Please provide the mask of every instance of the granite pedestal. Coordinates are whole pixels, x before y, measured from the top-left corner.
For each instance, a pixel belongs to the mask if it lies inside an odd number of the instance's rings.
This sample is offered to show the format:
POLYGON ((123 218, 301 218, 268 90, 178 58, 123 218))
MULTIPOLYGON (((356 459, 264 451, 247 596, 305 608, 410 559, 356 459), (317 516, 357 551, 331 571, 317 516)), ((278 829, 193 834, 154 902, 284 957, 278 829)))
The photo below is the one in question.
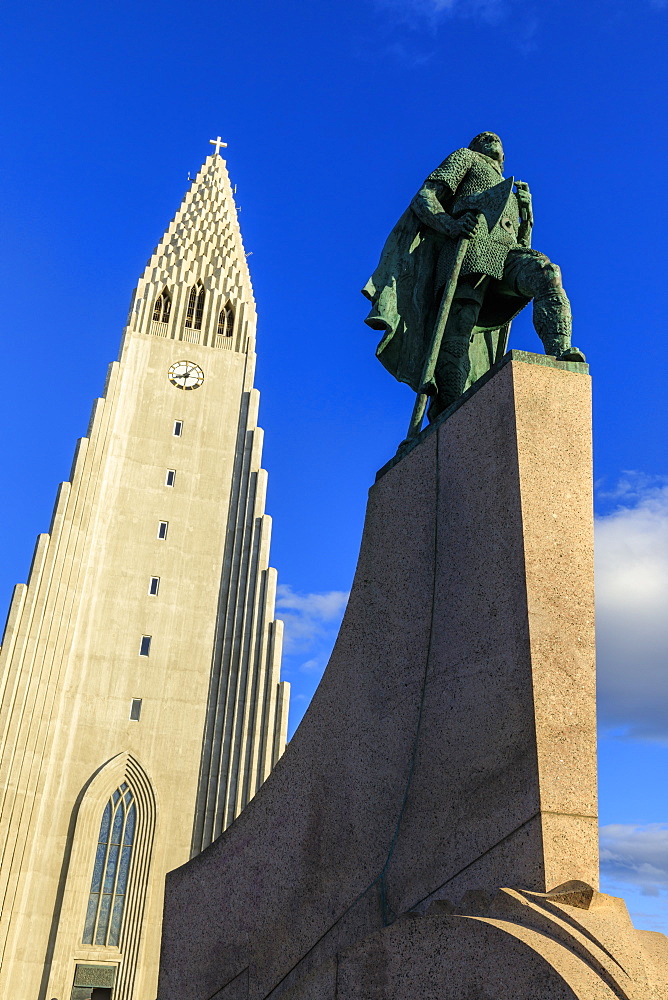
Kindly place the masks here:
POLYGON ((512 351, 407 451, 385 467, 372 487, 354 586, 338 639, 320 686, 284 757, 242 815, 211 847, 168 877, 158 1000, 518 1000, 665 996, 665 937, 634 932, 622 903, 598 893, 594 679, 593 537, 589 379, 586 366, 512 351))

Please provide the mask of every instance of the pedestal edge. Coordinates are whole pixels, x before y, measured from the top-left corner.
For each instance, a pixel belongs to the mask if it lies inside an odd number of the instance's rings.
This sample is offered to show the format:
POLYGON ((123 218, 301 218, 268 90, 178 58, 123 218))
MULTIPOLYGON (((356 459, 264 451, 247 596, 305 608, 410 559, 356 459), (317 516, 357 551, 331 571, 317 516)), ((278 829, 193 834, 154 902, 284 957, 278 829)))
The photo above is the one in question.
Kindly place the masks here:
POLYGON ((489 381, 504 367, 512 361, 564 370, 577 374, 589 375, 589 365, 585 363, 559 361, 553 356, 539 354, 518 350, 510 350, 438 417, 433 423, 426 426, 414 440, 402 442, 395 455, 376 474, 376 482, 428 436, 436 430, 476 393, 479 389, 489 381))

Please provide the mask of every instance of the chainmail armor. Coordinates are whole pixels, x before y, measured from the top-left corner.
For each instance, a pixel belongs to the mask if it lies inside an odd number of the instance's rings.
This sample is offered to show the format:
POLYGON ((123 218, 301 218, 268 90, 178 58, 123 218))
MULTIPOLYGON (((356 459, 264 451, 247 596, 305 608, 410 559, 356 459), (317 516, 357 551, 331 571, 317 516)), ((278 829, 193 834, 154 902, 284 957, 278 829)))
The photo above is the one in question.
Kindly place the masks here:
MULTIPOLYGON (((465 207, 462 203, 468 196, 480 193, 497 185, 504 179, 500 167, 490 158, 473 150, 462 148, 449 155, 438 168, 429 175, 426 182, 436 182, 447 186, 448 196, 440 199, 444 209, 448 214, 456 215, 465 207)), ((508 250, 518 247, 519 207, 515 193, 510 195, 503 217, 489 233, 479 231, 469 245, 461 270, 462 275, 473 273, 485 274, 498 279, 502 279, 508 250)), ((436 277, 439 287, 444 284, 451 269, 456 252, 456 241, 446 238, 438 261, 436 277)))

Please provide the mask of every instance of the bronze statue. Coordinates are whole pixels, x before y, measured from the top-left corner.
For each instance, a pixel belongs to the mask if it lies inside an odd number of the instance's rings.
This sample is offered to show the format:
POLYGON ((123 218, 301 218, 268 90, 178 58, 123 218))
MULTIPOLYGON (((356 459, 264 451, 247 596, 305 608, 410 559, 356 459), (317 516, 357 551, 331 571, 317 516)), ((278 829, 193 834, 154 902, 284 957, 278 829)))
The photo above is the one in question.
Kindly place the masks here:
POLYGON ((527 183, 503 178, 504 151, 500 137, 485 131, 474 138, 468 147, 454 151, 431 173, 388 237, 378 267, 362 291, 373 304, 365 323, 385 333, 377 349, 377 357, 396 378, 410 385, 418 394, 409 437, 419 432, 426 401, 430 397, 428 417, 431 422, 505 353, 510 321, 533 299, 533 323, 547 353, 561 360, 584 362, 584 355, 571 345, 571 306, 562 285, 560 268, 545 255, 531 248, 533 217, 531 195, 527 183))

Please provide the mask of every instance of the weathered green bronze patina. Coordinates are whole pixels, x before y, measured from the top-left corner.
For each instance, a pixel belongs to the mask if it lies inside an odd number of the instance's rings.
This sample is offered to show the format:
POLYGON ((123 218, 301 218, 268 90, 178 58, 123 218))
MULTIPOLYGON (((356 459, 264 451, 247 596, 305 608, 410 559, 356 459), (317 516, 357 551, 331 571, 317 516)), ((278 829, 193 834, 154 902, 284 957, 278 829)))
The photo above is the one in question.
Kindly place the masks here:
MULTIPOLYGON (((530 246, 533 218, 531 195, 527 183, 503 178, 504 153, 500 137, 487 131, 475 137, 467 148, 454 151, 427 179, 388 237, 378 267, 362 291, 373 302, 366 324, 385 333, 376 351, 380 360, 391 373, 424 397, 431 397, 428 415, 432 421, 496 362, 505 351, 510 321, 533 299, 533 321, 546 353, 564 361, 583 362, 585 356, 571 345, 571 312, 558 266, 530 246)), ((424 409, 419 396, 408 436, 418 432, 424 409)))

